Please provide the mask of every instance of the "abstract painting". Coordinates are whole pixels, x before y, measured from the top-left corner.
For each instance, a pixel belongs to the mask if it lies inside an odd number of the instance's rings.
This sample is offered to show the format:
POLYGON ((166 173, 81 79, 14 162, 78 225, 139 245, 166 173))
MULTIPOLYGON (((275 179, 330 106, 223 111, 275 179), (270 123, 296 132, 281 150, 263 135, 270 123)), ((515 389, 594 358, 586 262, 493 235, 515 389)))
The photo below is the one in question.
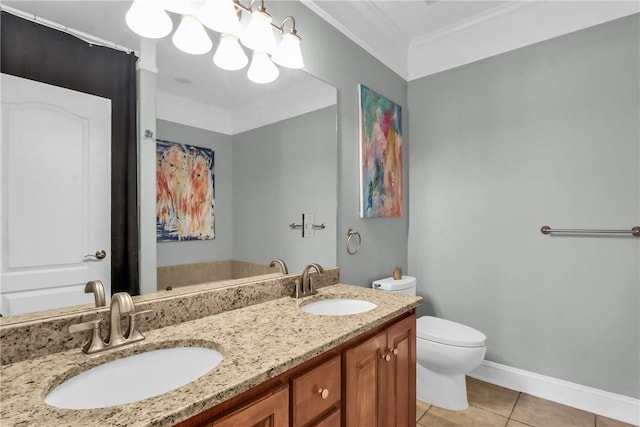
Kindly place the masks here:
POLYGON ((210 149, 175 143, 169 141, 157 140, 156 158, 157 162, 156 174, 157 190, 156 197, 157 241, 209 240, 215 238, 215 196, 214 151, 210 149))
POLYGON ((360 218, 388 217, 401 217, 403 213, 403 164, 402 141, 402 116, 401 107, 388 99, 360 84, 359 88, 360 106, 359 112, 360 152, 360 218))

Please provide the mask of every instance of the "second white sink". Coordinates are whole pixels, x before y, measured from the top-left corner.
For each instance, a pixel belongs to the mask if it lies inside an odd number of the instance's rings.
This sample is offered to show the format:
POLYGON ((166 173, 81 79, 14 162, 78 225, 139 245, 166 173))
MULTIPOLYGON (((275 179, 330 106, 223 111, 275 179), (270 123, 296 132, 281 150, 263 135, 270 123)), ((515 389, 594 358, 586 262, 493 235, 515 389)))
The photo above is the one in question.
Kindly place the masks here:
POLYGON ((357 314, 369 311, 377 307, 377 305, 368 301, 355 299, 335 298, 316 301, 301 306, 300 309, 304 312, 312 314, 330 316, 340 316, 357 314))
POLYGON ((214 368, 223 360, 222 353, 212 349, 199 347, 176 347, 165 349, 154 350, 105 363, 69 379, 51 391, 45 398, 45 403, 55 407, 67 409, 89 409, 102 408, 134 402, 162 394, 194 381, 214 368))

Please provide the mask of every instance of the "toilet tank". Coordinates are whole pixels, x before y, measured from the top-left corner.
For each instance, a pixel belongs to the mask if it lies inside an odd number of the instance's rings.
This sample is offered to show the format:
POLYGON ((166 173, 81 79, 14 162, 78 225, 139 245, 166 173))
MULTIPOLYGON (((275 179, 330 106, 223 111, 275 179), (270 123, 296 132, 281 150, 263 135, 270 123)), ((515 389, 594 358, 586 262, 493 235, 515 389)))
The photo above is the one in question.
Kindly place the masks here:
POLYGON ((416 278, 409 276, 402 276, 402 279, 396 280, 392 277, 388 277, 383 279, 375 280, 372 284, 372 288, 382 290, 401 293, 404 294, 414 296, 416 295, 416 278))

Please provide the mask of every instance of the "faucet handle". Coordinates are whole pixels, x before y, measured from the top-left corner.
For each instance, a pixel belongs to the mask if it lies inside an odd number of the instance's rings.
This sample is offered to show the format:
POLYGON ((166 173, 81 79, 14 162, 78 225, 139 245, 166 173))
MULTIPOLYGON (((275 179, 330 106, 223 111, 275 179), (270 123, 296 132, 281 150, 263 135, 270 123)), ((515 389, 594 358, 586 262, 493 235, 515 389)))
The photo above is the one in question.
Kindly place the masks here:
POLYGON ((82 323, 70 325, 68 329, 70 333, 75 333, 83 331, 91 330, 99 328, 100 324, 100 320, 95 320, 82 323))
POLYGON ((295 298, 298 299, 303 297, 306 296, 304 283, 302 278, 298 279, 300 280, 294 280, 295 294, 295 298))
POLYGON ((90 354, 99 351, 103 349, 105 345, 100 335, 100 320, 94 320, 78 324, 70 325, 68 329, 70 333, 74 333, 86 331, 91 331, 91 335, 88 341, 84 344, 83 349, 83 353, 90 354))
POLYGON ((129 314, 129 330, 127 336, 127 341, 132 342, 142 340, 145 338, 138 329, 137 324, 137 320, 144 315, 145 321, 153 317, 147 315, 154 313, 154 310, 144 310, 129 314))
POLYGON ((309 287, 308 291, 309 295, 316 295, 318 292, 315 287, 314 281, 312 277, 309 277, 309 287))

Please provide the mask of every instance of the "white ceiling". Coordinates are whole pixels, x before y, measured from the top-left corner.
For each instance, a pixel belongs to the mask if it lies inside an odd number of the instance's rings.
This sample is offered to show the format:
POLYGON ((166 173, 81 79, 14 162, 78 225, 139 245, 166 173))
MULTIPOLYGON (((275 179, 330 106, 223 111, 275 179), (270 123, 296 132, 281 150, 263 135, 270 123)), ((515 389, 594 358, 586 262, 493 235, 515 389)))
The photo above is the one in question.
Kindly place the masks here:
MULTIPOLYGON (((552 1, 416 0, 301 0, 305 5, 358 44, 406 80, 411 80, 634 13, 640 12, 640 2, 633 0, 624 1, 608 0, 552 1)), ((182 97, 213 108, 231 108, 241 111, 249 100, 259 97, 282 100, 282 94, 294 86, 303 86, 311 81, 306 73, 281 68, 281 76, 275 83, 267 85, 249 84, 244 72, 229 72, 218 69, 211 61, 212 54, 193 56, 182 53, 173 47, 169 36, 157 42, 158 89, 172 96, 182 97), (233 88, 232 93, 223 88, 233 88)), ((138 51, 139 39, 126 27, 124 16, 132 0, 70 0, 4 0, 3 4, 138 51)), ((178 20, 174 14, 174 29, 178 20)))
MULTIPOLYGON (((228 134, 234 134, 335 104, 337 99, 335 88, 302 71, 279 67, 280 75, 275 82, 265 85, 255 84, 248 80, 245 70, 238 72, 220 70, 212 61, 213 51, 203 55, 189 55, 174 47, 169 36, 156 42, 157 90, 156 110, 159 118, 228 134)), ((53 22, 55 27, 68 27, 68 31, 75 34, 82 33, 101 39, 110 46, 115 45, 140 53, 140 38, 127 27, 124 17, 133 0, 2 0, 2 5, 10 7, 9 12, 19 11, 29 15, 24 17, 47 24, 44 20, 53 22)), ((179 22, 177 15, 171 14, 176 29, 179 22)), ((215 32, 209 32, 214 43, 215 32)))
POLYGON ((614 0, 583 0, 565 1, 520 0, 498 1, 476 0, 373 0, 338 1, 329 0, 301 0, 304 4, 406 80, 411 80, 475 61, 615 19, 640 12, 640 2, 633 0, 620 1, 614 0))

